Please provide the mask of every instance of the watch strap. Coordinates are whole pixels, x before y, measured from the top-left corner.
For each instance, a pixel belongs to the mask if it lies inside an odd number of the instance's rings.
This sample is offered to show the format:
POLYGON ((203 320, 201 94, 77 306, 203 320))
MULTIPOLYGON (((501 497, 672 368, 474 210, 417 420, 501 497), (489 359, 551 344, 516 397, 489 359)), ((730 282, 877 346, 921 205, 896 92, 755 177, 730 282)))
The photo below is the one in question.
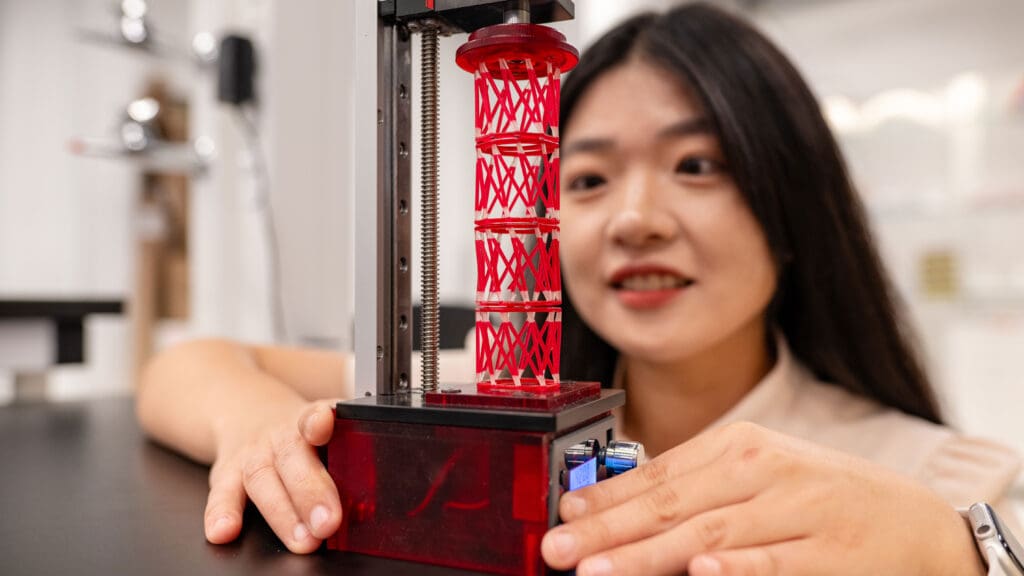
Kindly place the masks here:
POLYGON ((968 508, 957 508, 958 513, 965 519, 975 541, 980 556, 987 569, 988 576, 1024 576, 1024 572, 1009 558, 1003 548, 1003 539, 1014 539, 1013 535, 1000 530, 1000 524, 997 520, 995 513, 987 503, 979 502, 968 508))

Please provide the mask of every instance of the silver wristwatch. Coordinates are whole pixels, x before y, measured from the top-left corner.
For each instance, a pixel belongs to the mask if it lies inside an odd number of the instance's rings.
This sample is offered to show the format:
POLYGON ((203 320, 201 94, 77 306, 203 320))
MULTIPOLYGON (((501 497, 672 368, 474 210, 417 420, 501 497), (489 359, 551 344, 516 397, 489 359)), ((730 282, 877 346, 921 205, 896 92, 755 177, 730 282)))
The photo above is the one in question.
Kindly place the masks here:
POLYGON ((981 502, 973 505, 967 509, 959 509, 960 514, 968 521, 982 558, 988 569, 988 576, 1024 576, 1024 549, 994 511, 987 503, 981 502))

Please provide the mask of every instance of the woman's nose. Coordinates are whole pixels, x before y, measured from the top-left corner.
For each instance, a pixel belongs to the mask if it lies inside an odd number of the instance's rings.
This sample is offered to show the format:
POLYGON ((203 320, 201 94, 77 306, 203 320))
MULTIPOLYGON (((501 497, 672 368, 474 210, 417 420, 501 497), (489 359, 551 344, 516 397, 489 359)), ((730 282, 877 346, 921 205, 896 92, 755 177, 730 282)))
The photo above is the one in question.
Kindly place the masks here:
POLYGON ((636 248, 644 248, 670 240, 676 232, 675 223, 667 206, 662 206, 656 185, 650 178, 638 177, 632 181, 622 195, 622 202, 609 222, 608 233, 614 242, 625 247, 636 248))

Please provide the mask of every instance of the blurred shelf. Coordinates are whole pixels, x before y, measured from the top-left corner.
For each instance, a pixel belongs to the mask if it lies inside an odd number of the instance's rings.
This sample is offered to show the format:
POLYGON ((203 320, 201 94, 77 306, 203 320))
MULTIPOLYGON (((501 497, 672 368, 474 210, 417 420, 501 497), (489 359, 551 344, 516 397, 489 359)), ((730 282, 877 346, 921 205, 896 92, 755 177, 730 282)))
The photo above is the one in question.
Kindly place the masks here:
POLYGON ((104 31, 88 29, 78 29, 77 38, 81 43, 98 47, 120 50, 146 57, 200 66, 208 65, 212 60, 202 58, 183 46, 187 46, 186 43, 167 42, 160 39, 150 38, 137 42, 130 41, 116 31, 104 31))
POLYGON ((0 333, 6 328, 13 331, 13 338, 20 338, 23 334, 22 328, 26 321, 52 326, 52 331, 43 331, 49 335, 35 341, 31 348, 48 357, 53 364, 73 364, 82 363, 85 359, 85 344, 86 336, 84 326, 85 318, 92 315, 119 315, 124 313, 124 300, 90 297, 0 296, 0 333), (44 340, 51 340, 53 344, 47 344, 44 340))
POLYGON ((987 216, 995 214, 1024 214, 1024 190, 1016 191, 998 195, 976 195, 969 198, 927 201, 923 200, 908 200, 904 202, 881 202, 864 199, 865 207, 869 215, 874 218, 895 219, 905 218, 912 219, 941 219, 961 217, 987 216))
POLYGON ((197 176, 205 173, 214 155, 212 143, 202 139, 188 143, 172 143, 160 142, 152 144, 145 150, 131 151, 118 141, 106 139, 80 137, 72 139, 69 143, 69 149, 76 157, 114 160, 126 162, 142 170, 153 172, 176 173, 197 176))
POLYGON ((941 310, 1005 314, 1024 314, 1024 294, 1016 294, 998 297, 965 297, 946 300, 928 299, 920 296, 913 306, 924 311, 936 311, 941 310))
POLYGON ((82 317, 94 314, 122 314, 124 310, 124 301, 117 299, 102 299, 94 298, 78 299, 64 298, 60 299, 22 298, 10 298, 0 295, 0 318, 27 318, 46 317, 51 318, 82 317))

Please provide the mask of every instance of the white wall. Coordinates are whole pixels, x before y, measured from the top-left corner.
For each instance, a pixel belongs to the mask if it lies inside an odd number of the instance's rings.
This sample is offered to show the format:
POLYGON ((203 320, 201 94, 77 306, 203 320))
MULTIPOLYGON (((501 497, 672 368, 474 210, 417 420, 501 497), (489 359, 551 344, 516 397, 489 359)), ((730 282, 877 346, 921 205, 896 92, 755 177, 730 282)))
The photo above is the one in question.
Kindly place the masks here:
MULTIPOLYGON (((256 341, 272 341, 266 242, 250 169, 252 162, 235 117, 216 100, 216 76, 184 62, 148 57, 123 48, 81 43, 78 29, 115 31, 117 3, 106 0, 0 0, 0 295, 129 297, 132 287, 137 170, 124 161, 75 158, 66 151, 69 138, 81 135, 111 137, 126 103, 138 94, 152 75, 166 76, 190 102, 192 135, 213 138, 218 154, 206 176, 193 180, 190 214, 191 285, 192 317, 187 323, 162 325, 158 337, 163 344, 197 336, 220 336, 256 341)), ((258 45, 260 122, 271 181, 271 194, 277 215, 288 338, 292 342, 343 348, 350 345, 352 305, 351 214, 354 133, 348 129, 356 87, 349 83, 352 4, 325 0, 304 2, 300 10, 292 3, 273 0, 194 1, 149 0, 152 23, 159 40, 184 49, 196 32, 237 32, 252 36, 258 45)), ((130 390, 130 343, 126 317, 97 317, 87 321, 89 364, 52 370, 50 384, 55 399, 130 390)), ((0 397, 11 387, 8 374, 0 380, 0 397)))
POLYGON ((0 290, 9 293, 121 293, 127 288, 130 238, 128 223, 132 203, 130 170, 122 164, 78 160, 68 153, 68 141, 78 133, 108 133, 127 98, 143 88, 145 64, 103 48, 79 44, 74 37, 76 27, 97 19, 87 17, 98 3, 44 0, 38 2, 0 1, 0 209, 0 290))
MULTIPOLYGON (((42 0, 36 1, 0 0, 0 296, 125 296, 131 281, 135 171, 124 163, 76 158, 67 151, 71 137, 86 135, 110 135, 125 104, 142 90, 150 72, 176 75, 175 65, 102 46, 80 42, 77 31, 112 26, 111 4, 103 0, 42 0)), ((51 383, 57 395, 74 395, 96 390, 126 390, 129 359, 127 323, 123 317, 92 318, 86 325, 92 365, 56 370, 51 383)), ((171 33, 181 27, 183 15, 162 3, 152 7, 171 33)))
MULTIPOLYGON (((258 117, 270 178, 270 190, 277 226, 281 284, 284 300, 286 338, 289 342, 340 348, 351 347, 352 286, 351 253, 352 249, 353 143, 356 136, 349 128, 355 86, 349 83, 352 5, 324 0, 302 2, 301 6, 278 0, 254 0, 211 3, 198 0, 192 3, 192 31, 239 32, 255 38, 258 63, 258 117)), ((196 307, 189 335, 209 334, 260 341, 273 341, 267 245, 250 169, 252 161, 231 111, 209 99, 215 88, 209 78, 193 91, 194 133, 211 135, 218 143, 218 160, 209 177, 196 183, 193 210, 194 281, 193 296, 196 307)))
POLYGON ((353 84, 354 3, 323 0, 302 3, 300 10, 294 2, 278 1, 272 5, 270 45, 274 48, 266 53, 265 83, 269 150, 274 170, 272 177, 275 204, 281 224, 284 290, 288 309, 289 335, 294 342, 351 348, 353 232, 354 194, 376 192, 355 190, 354 142, 360 136, 352 130, 356 90, 374 89, 353 84))
POLYGON ((770 2, 753 14, 756 23, 786 50, 820 93, 845 93, 857 97, 867 96, 895 86, 935 84, 947 80, 952 72, 971 69, 998 70, 1020 65, 1013 49, 1019 36, 1019 25, 1024 14, 1024 5, 1014 0, 869 0, 792 1, 770 2))

